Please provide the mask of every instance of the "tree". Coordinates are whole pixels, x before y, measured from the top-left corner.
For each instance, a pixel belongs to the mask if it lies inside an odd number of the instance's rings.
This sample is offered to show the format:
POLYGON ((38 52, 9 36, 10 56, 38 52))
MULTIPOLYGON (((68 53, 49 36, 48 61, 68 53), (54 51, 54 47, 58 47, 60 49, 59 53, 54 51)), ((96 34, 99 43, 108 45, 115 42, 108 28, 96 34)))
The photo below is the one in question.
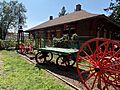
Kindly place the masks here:
MULTIPOLYGON (((119 25, 120 23, 120 0, 111 0, 110 5, 108 8, 104 9, 106 11, 110 13, 109 17, 114 21, 118 23, 119 25)), ((113 31, 113 36, 114 34, 115 39, 120 40, 120 31, 116 30, 118 31, 113 31)))
POLYGON ((59 13, 59 17, 66 15, 67 15, 65 7, 63 6, 60 12, 59 13))
POLYGON ((0 39, 3 39, 4 40, 7 34, 9 29, 18 28, 19 25, 24 25, 26 21, 26 17, 25 12, 26 14, 26 9, 24 5, 22 3, 18 3, 18 1, 16 0, 11 1, 11 0, 8 2, 7 2, 4 0, 1 2, 0 3, 0 39))
POLYGON ((120 24, 120 0, 111 0, 110 5, 108 8, 104 9, 105 11, 110 12, 110 16, 109 17, 114 21, 115 21, 120 24))

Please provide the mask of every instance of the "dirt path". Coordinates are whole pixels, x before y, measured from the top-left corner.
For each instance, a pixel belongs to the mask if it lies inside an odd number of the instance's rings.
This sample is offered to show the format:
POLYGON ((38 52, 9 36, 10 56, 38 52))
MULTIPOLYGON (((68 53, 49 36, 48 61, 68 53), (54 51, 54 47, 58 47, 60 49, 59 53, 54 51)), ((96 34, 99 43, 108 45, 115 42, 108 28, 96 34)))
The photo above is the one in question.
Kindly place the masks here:
POLYGON ((2 54, 0 52, 0 74, 3 74, 3 68, 4 64, 2 60, 2 54))

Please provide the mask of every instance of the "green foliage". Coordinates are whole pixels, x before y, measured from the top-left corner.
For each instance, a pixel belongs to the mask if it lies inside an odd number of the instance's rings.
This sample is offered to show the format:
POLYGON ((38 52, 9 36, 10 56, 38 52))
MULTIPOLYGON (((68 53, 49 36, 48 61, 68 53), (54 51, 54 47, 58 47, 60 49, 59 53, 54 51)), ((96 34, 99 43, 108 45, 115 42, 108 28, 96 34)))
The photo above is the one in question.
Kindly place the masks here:
POLYGON ((70 38, 68 34, 66 34, 62 37, 59 39, 55 37, 53 39, 53 47, 66 48, 79 48, 79 37, 76 33, 74 34, 73 34, 71 38, 70 38))
POLYGON ((24 42, 25 45, 27 46, 33 43, 33 40, 31 39, 25 39, 24 42))
POLYGON ((5 42, 4 41, 0 39, 0 50, 5 48, 5 42))
POLYGON ((59 13, 59 17, 66 15, 67 15, 65 7, 63 6, 60 12, 59 13))
MULTIPOLYGON (((111 19, 119 24, 120 24, 120 0, 111 0, 110 5, 108 8, 104 9, 106 11, 110 13, 110 16, 109 16, 111 19)), ((119 31, 115 31, 114 30, 113 35, 115 38, 115 39, 120 40, 120 31, 118 30, 119 31)))
POLYGON ((51 76, 44 70, 42 66, 39 68, 41 69, 39 69, 32 64, 30 64, 25 60, 22 58, 16 53, 11 51, 9 52, 5 51, 1 51, 0 54, 4 63, 4 69, 3 67, 4 72, 3 70, 4 73, 0 75, 0 90, 71 90, 69 89, 64 85, 63 84, 62 82, 58 81, 51 76))
POLYGON ((104 9, 105 11, 110 12, 110 18, 120 24, 120 0, 111 0, 110 5, 108 8, 104 9))
POLYGON ((9 29, 18 28, 18 26, 19 24, 24 25, 24 24, 26 21, 26 14, 25 16, 26 11, 25 7, 22 3, 18 3, 18 1, 16 0, 12 0, 14 1, 10 0, 11 1, 7 2, 4 0, 2 1, 0 1, 0 39, 5 39, 7 33, 9 29))
POLYGON ((71 40, 73 40, 78 41, 79 39, 79 37, 76 33, 72 35, 71 40))
POLYGON ((53 47, 58 47, 58 43, 61 41, 57 38, 55 36, 53 39, 53 47))
POLYGON ((14 40, 4 40, 5 44, 5 48, 7 49, 11 47, 16 47, 17 42, 14 40))
POLYGON ((16 47, 17 42, 14 40, 1 40, 0 38, 0 49, 7 49, 12 47, 16 47))
POLYGON ((77 50, 80 46, 79 39, 79 37, 76 33, 72 35, 71 40, 72 40, 71 45, 72 48, 77 48, 77 50))
POLYGON ((64 48, 68 48, 69 42, 68 44, 69 40, 69 37, 68 34, 65 35, 59 39, 55 38, 57 37, 53 38, 53 46, 55 47, 64 48))

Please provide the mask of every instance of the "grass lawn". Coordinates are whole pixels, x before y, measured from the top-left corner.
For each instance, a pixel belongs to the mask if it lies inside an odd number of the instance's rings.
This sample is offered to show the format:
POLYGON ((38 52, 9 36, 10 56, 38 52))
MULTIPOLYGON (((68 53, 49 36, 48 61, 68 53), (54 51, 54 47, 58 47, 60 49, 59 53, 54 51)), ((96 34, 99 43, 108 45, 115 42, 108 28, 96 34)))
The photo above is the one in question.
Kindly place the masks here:
POLYGON ((37 67, 36 68, 34 64, 30 64, 16 53, 17 52, 9 51, 0 51, 0 61, 3 61, 2 66, 0 63, 1 67, 0 65, 0 71, 2 68, 2 73, 0 73, 0 90, 70 90, 64 83, 56 79, 45 71, 43 68, 40 68, 40 71, 37 67))

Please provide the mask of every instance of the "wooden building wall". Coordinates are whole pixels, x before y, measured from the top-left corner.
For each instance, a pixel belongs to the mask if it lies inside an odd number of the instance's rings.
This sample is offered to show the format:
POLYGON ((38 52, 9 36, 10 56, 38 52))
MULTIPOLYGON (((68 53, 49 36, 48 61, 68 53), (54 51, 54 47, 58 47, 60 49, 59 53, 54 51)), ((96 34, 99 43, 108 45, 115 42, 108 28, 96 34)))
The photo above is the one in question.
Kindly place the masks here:
POLYGON ((36 39, 37 37, 36 42, 38 43, 38 47, 44 47, 45 45, 50 46, 52 45, 52 40, 54 37, 59 38, 60 38, 65 34, 69 34, 70 36, 75 33, 77 33, 77 36, 78 34, 80 38, 80 42, 81 44, 92 38, 98 37, 102 38, 100 37, 105 38, 114 39, 114 35, 113 37, 112 32, 115 32, 113 31, 120 29, 115 27, 117 26, 112 23, 102 18, 90 18, 92 19, 87 19, 79 21, 74 22, 62 25, 55 26, 36 31, 37 32, 36 36, 37 34, 36 39), (64 26, 66 25, 66 27, 64 26))

